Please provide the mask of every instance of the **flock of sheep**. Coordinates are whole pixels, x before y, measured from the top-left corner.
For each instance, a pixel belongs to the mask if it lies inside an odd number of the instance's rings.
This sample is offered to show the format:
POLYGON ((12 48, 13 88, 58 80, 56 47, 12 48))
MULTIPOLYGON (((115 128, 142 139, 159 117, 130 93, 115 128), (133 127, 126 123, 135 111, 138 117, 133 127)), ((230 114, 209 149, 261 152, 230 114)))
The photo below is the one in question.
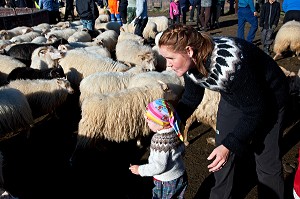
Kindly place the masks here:
MULTIPOLYGON (((165 98, 176 104, 184 89, 184 80, 176 76, 174 72, 166 67, 166 61, 158 52, 157 43, 160 33, 168 27, 168 18, 163 16, 157 17, 150 17, 142 37, 133 34, 134 30, 133 24, 126 24, 121 27, 117 22, 109 22, 107 13, 101 12, 95 23, 96 31, 90 31, 82 28, 80 21, 68 22, 63 22, 53 25, 45 23, 32 27, 17 27, 13 29, 0 31, 0 129, 0 140, 7 139, 23 131, 30 133, 30 128, 42 117, 49 114, 53 114, 57 108, 66 104, 68 95, 79 95, 78 105, 81 110, 81 118, 78 125, 77 138, 77 145, 83 147, 92 146, 99 138, 117 142, 127 141, 149 135, 150 131, 143 119, 144 110, 147 103, 157 98, 165 98)), ((205 95, 202 102, 192 116, 188 119, 184 132, 185 143, 187 144, 187 133, 191 124, 196 120, 210 126, 216 130, 216 121, 217 105, 220 98, 219 94, 213 91, 206 90, 205 95)), ((276 38, 274 48, 276 55, 274 59, 281 55, 281 53, 289 48, 299 55, 300 49, 300 23, 296 24, 283 26, 282 29, 294 27, 295 37, 276 38)), ((299 86, 299 74, 297 79, 293 77, 293 82, 297 81, 299 86)), ((281 34, 281 28, 277 34, 283 37, 287 34, 281 34)))

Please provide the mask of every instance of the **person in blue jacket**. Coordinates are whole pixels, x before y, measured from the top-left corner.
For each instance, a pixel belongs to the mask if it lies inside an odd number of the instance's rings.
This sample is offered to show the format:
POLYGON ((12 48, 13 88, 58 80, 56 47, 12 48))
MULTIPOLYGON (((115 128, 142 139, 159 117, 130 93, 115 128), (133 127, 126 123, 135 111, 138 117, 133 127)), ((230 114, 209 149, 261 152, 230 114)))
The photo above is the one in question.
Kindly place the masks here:
POLYGON ((283 24, 289 21, 294 20, 299 21, 300 23, 300 0, 284 0, 282 5, 282 9, 285 13, 284 20, 283 19, 283 24))
POLYGON ((257 19, 258 14, 254 6, 254 1, 252 0, 239 0, 238 3, 238 28, 237 37, 243 39, 245 39, 245 26, 246 22, 250 23, 251 26, 246 39, 247 41, 252 43, 255 37, 256 32, 258 28, 258 17, 257 19))
POLYGON ((59 4, 58 0, 39 0, 39 5, 40 9, 43 9, 48 10, 49 16, 49 23, 51 24, 55 24, 59 22, 60 20, 60 14, 58 17, 59 11, 59 4))

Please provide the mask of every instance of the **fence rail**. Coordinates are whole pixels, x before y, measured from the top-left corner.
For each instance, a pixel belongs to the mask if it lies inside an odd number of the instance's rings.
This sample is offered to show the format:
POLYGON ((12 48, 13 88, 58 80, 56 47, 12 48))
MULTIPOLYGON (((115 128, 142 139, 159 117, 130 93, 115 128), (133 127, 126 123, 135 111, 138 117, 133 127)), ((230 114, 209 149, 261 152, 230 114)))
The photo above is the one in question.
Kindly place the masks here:
POLYGON ((41 10, 34 8, 0 8, 0 30, 4 29, 8 30, 14 28, 18 26, 29 26, 29 27, 37 25, 41 23, 49 23, 49 15, 47 10, 41 10))

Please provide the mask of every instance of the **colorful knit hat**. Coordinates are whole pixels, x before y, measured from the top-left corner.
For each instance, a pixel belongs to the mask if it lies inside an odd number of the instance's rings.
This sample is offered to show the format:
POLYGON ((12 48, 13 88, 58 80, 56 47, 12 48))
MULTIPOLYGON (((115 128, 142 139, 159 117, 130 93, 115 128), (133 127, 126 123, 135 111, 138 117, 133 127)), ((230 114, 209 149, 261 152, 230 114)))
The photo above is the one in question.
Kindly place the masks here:
POLYGON ((162 126, 166 126, 170 125, 175 131, 179 138, 183 141, 183 138, 180 132, 179 128, 180 120, 175 110, 171 104, 167 101, 164 99, 160 98, 148 104, 146 110, 146 117, 152 121, 162 126))

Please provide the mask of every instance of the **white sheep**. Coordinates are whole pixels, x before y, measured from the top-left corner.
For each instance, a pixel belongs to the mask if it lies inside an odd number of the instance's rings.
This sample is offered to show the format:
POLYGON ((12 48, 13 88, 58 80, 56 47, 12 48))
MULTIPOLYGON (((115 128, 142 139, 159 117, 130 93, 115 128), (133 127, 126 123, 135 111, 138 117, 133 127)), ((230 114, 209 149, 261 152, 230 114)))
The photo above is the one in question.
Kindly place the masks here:
POLYGON ((144 43, 144 38, 140 36, 129 32, 125 32, 123 28, 121 26, 120 31, 120 35, 118 37, 118 41, 117 41, 118 43, 125 40, 134 40, 138 42, 139 44, 143 45, 144 43))
POLYGON ((95 23, 106 23, 110 21, 110 16, 107 14, 99 14, 98 18, 95 20, 95 23))
POLYGON ((155 53, 150 46, 146 45, 141 45, 137 42, 133 40, 125 40, 117 43, 116 48, 116 56, 117 60, 123 62, 128 65, 131 66, 138 65, 150 70, 155 70, 156 65, 157 63, 157 59, 155 55, 155 53))
POLYGON ((145 72, 142 67, 133 67, 128 70, 124 72, 100 72, 94 73, 84 78, 80 83, 79 89, 80 91, 80 103, 86 98, 92 95, 97 94, 103 94, 112 92, 116 92, 127 88, 130 80, 134 75, 145 72))
POLYGON ((159 51, 159 47, 156 45, 155 44, 152 48, 152 49, 155 53, 155 55, 157 59, 156 71, 163 71, 167 69, 167 62, 165 58, 165 57, 162 56, 159 51))
POLYGON ((0 140, 6 137, 7 138, 16 134, 21 130, 28 130, 33 123, 33 119, 32 112, 26 97, 22 92, 16 89, 12 88, 0 87, 0 140))
POLYGON ((156 71, 152 71, 141 73, 135 75, 129 80, 127 88, 141 87, 145 86, 149 86, 153 85, 153 82, 162 81, 167 84, 171 89, 180 92, 175 94, 178 95, 178 96, 182 94, 183 90, 183 83, 173 70, 170 70, 161 72, 156 71))
POLYGON ((41 46, 43 47, 39 47, 34 50, 31 56, 31 63, 30 67, 33 68, 37 69, 41 69, 41 70, 59 66, 58 65, 58 60, 64 57, 65 53, 62 52, 52 46, 41 46))
POLYGON ((113 30, 107 30, 97 36, 93 41, 98 43, 102 44, 102 46, 106 47, 110 52, 114 52, 118 39, 118 34, 113 30))
POLYGON ((101 46, 90 46, 82 48, 89 53, 94 53, 102 56, 105 57, 111 58, 111 54, 109 50, 105 47, 101 46))
POLYGON ((13 43, 31 42, 33 39, 39 36, 41 36, 41 33, 33 31, 22 35, 18 35, 11 38, 10 41, 13 43))
POLYGON ((0 39, 4 40, 8 40, 18 35, 21 35, 29 32, 33 30, 32 28, 24 26, 18 26, 20 27, 16 27, 9 30, 0 30, 0 39))
POLYGON ((275 56, 272 58, 275 60, 283 54, 281 53, 290 49, 291 51, 295 52, 296 56, 298 56, 298 59, 300 59, 299 55, 300 53, 300 22, 294 20, 285 23, 282 26, 278 31, 275 37, 273 49, 275 56))
POLYGON ((0 53, 4 53, 6 51, 4 49, 8 46, 12 45, 13 43, 11 41, 7 40, 0 40, 0 48, 1 52, 0 53))
POLYGON ((157 26, 157 30, 158 32, 162 32, 167 29, 169 25, 168 24, 169 22, 167 17, 165 16, 158 16, 154 17, 148 17, 148 20, 155 23, 157 26))
POLYGON ((109 21, 111 22, 103 23, 95 23, 95 29, 98 30, 114 30, 119 36, 120 32, 120 28, 122 26, 117 22, 115 22, 109 21))
POLYGON ((112 59, 111 58, 102 56, 95 53, 88 53, 84 50, 73 49, 66 52, 65 57, 59 59, 59 63, 62 67, 69 81, 75 86, 79 86, 80 83, 83 78, 88 76, 89 75, 97 72, 106 71, 110 71, 121 72, 125 71, 129 69, 129 67, 124 64, 117 62, 112 59))
POLYGON ((126 141, 137 138, 137 137, 149 135, 150 131, 144 119, 144 111, 147 104, 153 100, 159 98, 164 98, 172 101, 177 100, 178 96, 165 84, 158 85, 154 83, 154 85, 150 87, 138 87, 124 90, 106 95, 94 95, 85 99, 82 103, 82 117, 79 123, 78 130, 78 146, 86 146, 99 139, 103 138, 108 140, 117 142, 126 141))
MULTIPOLYGON (((157 30, 157 26, 156 23, 149 21, 148 21, 143 31, 143 38, 147 40, 150 39, 155 39, 156 34, 160 31, 157 30)), ((122 28, 122 32, 123 31, 131 33, 134 33, 135 28, 134 23, 130 23, 128 24, 123 24, 122 28)))
POLYGON ((36 80, 20 80, 22 79, 11 81, 6 87, 10 88, 14 88, 20 90, 26 97, 32 111, 32 114, 35 119, 46 114, 52 113, 52 112, 66 101, 68 94, 73 94, 74 92, 73 88, 71 87, 70 83, 67 79, 63 78, 56 78, 58 79, 44 80, 40 79, 36 80))
POLYGON ((216 131, 216 122, 218 106, 220 99, 220 93, 218 92, 207 89, 205 89, 204 95, 202 100, 201 102, 191 116, 187 119, 186 124, 184 128, 183 136, 185 145, 189 144, 187 135, 188 133, 189 128, 197 119, 197 121, 209 126, 213 128, 214 131, 216 131))
MULTIPOLYGON (((86 45, 81 46, 81 43, 74 42, 76 43, 74 47, 73 45, 74 43, 67 44, 61 45, 58 46, 58 50, 65 53, 70 50, 75 49, 80 51, 80 50, 84 52, 85 53, 94 53, 102 56, 111 58, 111 54, 108 50, 108 49, 102 46, 95 45, 87 46, 89 45, 84 46, 86 45)), ((86 43, 87 42, 82 42, 82 44, 86 43)), ((94 42, 90 42, 88 43, 92 43, 94 42)))
POLYGON ((0 55, 0 86, 1 86, 7 83, 7 77, 10 72, 14 69, 20 67, 26 67, 26 65, 20 61, 12 57, 5 55, 0 55))
POLYGON ((68 42, 90 42, 92 41, 92 37, 91 36, 87 31, 81 30, 79 31, 78 31, 73 34, 68 38, 68 42))
POLYGON ((47 33, 45 35, 46 38, 49 39, 54 36, 57 38, 63 38, 67 40, 68 40, 69 37, 74 34, 77 30, 75 29, 68 28, 66 29, 58 30, 54 30, 47 33))
POLYGON ((43 44, 47 43, 47 39, 43 36, 39 36, 35 38, 30 42, 32 43, 43 44))

